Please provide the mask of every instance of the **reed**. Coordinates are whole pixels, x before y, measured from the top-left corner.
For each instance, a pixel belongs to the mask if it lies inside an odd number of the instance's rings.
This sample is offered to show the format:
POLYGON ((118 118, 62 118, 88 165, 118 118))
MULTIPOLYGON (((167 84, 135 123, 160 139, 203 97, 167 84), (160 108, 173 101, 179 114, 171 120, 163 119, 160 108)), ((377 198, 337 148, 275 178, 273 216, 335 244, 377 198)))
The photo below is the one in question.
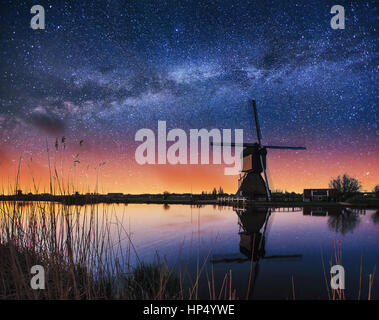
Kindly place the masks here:
POLYGON ((117 239, 113 241, 111 236, 110 213, 106 211, 100 212, 97 206, 87 206, 81 209, 76 207, 53 204, 32 203, 28 204, 1 202, 0 207, 0 299, 174 299, 183 298, 183 293, 180 289, 179 280, 176 274, 163 263, 146 265, 141 262, 132 268, 120 240, 123 236, 123 227, 116 226, 117 239), (46 280, 46 290, 32 290, 30 286, 31 275, 30 270, 33 265, 41 265, 45 268, 46 280))
MULTIPOLYGON (((207 270, 207 264, 211 251, 204 261, 199 262, 199 268, 194 275, 187 272, 185 276, 169 268, 166 262, 156 258, 154 263, 147 264, 140 260, 124 221, 118 221, 111 210, 112 206, 100 206, 96 205, 74 206, 46 202, 0 202, 0 299, 151 299, 155 300, 166 299, 199 299, 199 283, 207 270), (45 268, 46 282, 45 290, 32 290, 30 284, 32 276, 30 270, 33 265, 41 265, 45 268)), ((208 296, 212 299, 236 299, 232 286, 232 275, 230 271, 226 276, 219 293, 215 292, 215 281, 213 276, 208 285, 213 289, 208 296)))
MULTIPOLYGON (((324 257, 323 253, 321 248, 321 258, 324 278, 328 296, 328 300, 346 300, 346 289, 330 289, 330 282, 332 278, 332 274, 328 279, 325 268, 324 257)), ((342 260, 342 241, 337 239, 337 233, 335 229, 335 236, 333 241, 333 245, 331 249, 330 257, 329 262, 329 269, 334 265, 343 265, 342 260)), ((360 264, 358 293, 357 300, 361 300, 362 292, 363 265, 363 258, 361 254, 360 264)), ((375 266, 373 272, 368 274, 368 293, 367 300, 371 300, 372 291, 373 287, 373 283, 375 272, 375 266)))
MULTIPOLYGON (((203 262, 198 261, 198 268, 195 276, 187 272, 185 276, 170 269, 165 261, 161 262, 158 257, 154 263, 146 264, 140 259, 124 222, 111 212, 111 206, 99 206, 95 205, 73 206, 48 202, 0 202, 0 299, 198 299, 199 282, 206 267, 208 258, 203 262), (33 265, 43 265, 46 275, 46 290, 31 290, 30 281, 33 275, 29 272, 33 265), (130 261, 135 257, 136 263, 130 261)), ((74 161, 68 171, 64 169, 69 150, 66 146, 66 140, 63 136, 61 141, 56 140, 55 148, 51 148, 46 140, 47 165, 49 172, 49 190, 51 195, 68 195, 77 190, 75 185, 76 167, 80 163, 78 154, 74 157, 74 161)), ((8 194, 15 194, 21 184, 21 173, 22 162, 28 161, 20 157, 16 170, 14 186, 8 183, 8 194)), ((38 194, 39 188, 35 181, 30 163, 27 163, 33 182, 33 191, 38 194)), ((97 166, 95 193, 99 191, 99 169, 106 163, 102 162, 97 166)), ((214 278, 211 287, 215 287, 214 278)))

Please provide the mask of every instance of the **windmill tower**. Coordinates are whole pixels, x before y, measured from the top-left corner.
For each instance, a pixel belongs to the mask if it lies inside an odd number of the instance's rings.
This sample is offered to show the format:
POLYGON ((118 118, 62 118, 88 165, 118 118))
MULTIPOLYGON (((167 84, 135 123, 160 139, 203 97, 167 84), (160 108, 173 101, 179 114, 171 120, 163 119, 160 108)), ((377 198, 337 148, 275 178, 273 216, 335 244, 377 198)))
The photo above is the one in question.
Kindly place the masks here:
MULTIPOLYGON (((252 106, 254 115, 257 138, 257 142, 251 143, 243 143, 243 148, 242 156, 243 160, 242 173, 239 180, 237 195, 246 197, 250 199, 259 200, 271 200, 271 193, 266 171, 266 165, 267 149, 277 149, 300 150, 306 150, 306 147, 281 146, 267 145, 262 145, 262 136, 259 122, 257 109, 255 100, 252 100, 252 106)), ((241 144, 231 143, 221 143, 222 146, 241 146, 241 144)))

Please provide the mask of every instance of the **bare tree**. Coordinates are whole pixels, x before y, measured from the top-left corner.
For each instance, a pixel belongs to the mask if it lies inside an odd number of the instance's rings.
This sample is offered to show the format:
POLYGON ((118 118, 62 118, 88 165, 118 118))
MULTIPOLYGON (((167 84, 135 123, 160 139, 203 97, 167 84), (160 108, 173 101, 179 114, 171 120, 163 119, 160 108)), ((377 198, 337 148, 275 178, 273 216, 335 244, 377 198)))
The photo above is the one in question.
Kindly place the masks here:
POLYGON ((359 181, 355 178, 351 177, 347 174, 345 173, 342 177, 340 176, 336 176, 338 177, 330 179, 329 187, 334 189, 337 190, 337 197, 340 199, 346 199, 349 197, 354 195, 360 191, 362 186, 361 185, 360 181, 359 181))

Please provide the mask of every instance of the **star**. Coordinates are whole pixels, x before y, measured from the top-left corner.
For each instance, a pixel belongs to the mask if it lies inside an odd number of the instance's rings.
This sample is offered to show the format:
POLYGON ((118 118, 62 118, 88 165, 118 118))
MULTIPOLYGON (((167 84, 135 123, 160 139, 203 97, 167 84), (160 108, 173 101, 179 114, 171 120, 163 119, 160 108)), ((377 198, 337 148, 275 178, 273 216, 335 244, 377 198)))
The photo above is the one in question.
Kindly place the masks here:
MULTIPOLYGON (((164 2, 135 5, 128 1, 105 4, 101 2, 85 1, 79 4, 56 3, 46 6, 46 30, 40 32, 27 28, 20 12, 30 12, 30 6, 25 2, 11 2, 6 6, 1 40, 0 117, 0 153, 4 148, 12 157, 28 147, 37 154, 46 149, 46 140, 62 136, 79 141, 84 140, 83 149, 92 147, 98 154, 112 154, 115 158, 132 159, 135 132, 141 128, 155 128, 158 120, 165 120, 169 126, 185 130, 207 128, 244 129, 244 140, 255 141, 255 129, 249 100, 254 98, 257 102, 263 137, 266 142, 305 145, 315 152, 326 153, 325 166, 339 162, 341 167, 349 167, 350 155, 362 153, 361 160, 372 167, 369 174, 359 170, 361 177, 369 179, 379 178, 376 169, 379 162, 377 149, 379 111, 377 103, 377 76, 376 23, 379 9, 371 2, 357 3, 345 7, 345 15, 355 18, 347 21, 345 30, 333 30, 330 26, 330 8, 322 4, 309 4, 299 0, 278 6, 271 2, 237 0, 185 2, 171 8, 164 2), (96 149, 90 142, 96 140, 96 149)), ((320 158, 304 155, 306 161, 311 164, 315 176, 320 158)), ((287 156, 278 154, 277 163, 287 156)))

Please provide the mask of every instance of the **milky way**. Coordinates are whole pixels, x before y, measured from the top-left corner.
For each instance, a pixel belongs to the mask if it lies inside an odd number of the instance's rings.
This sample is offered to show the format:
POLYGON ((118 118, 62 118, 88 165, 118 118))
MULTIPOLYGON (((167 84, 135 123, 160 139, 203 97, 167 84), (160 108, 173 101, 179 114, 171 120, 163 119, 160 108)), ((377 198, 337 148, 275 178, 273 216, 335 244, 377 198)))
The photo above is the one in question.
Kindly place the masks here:
POLYGON ((157 120, 166 120, 169 128, 241 128, 245 130, 245 140, 255 140, 254 127, 248 101, 253 97, 257 102, 263 135, 266 142, 288 144, 305 144, 311 152, 322 152, 327 159, 336 162, 335 153, 357 152, 357 158, 371 165, 371 170, 377 172, 379 130, 378 125, 378 1, 339 1, 345 8, 345 30, 333 30, 330 25, 332 1, 128 1, 43 1, 46 15, 46 30, 34 30, 30 29, 30 9, 34 2, 24 1, 7 1, 1 8, 0 157, 17 158, 21 152, 37 153, 44 149, 46 139, 54 141, 56 137, 66 136, 68 140, 96 141, 97 151, 123 150, 121 146, 133 145, 134 135, 139 128, 156 128, 157 120))

